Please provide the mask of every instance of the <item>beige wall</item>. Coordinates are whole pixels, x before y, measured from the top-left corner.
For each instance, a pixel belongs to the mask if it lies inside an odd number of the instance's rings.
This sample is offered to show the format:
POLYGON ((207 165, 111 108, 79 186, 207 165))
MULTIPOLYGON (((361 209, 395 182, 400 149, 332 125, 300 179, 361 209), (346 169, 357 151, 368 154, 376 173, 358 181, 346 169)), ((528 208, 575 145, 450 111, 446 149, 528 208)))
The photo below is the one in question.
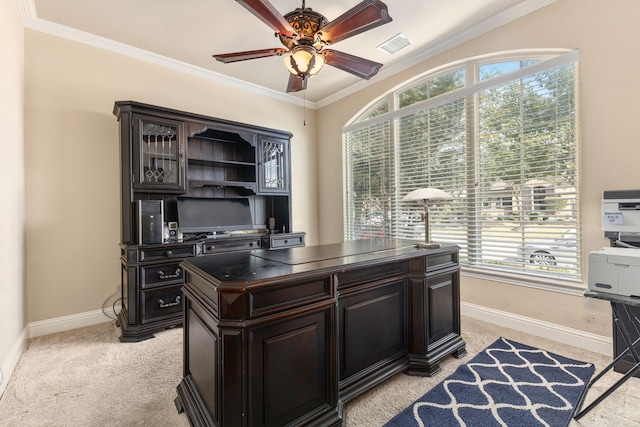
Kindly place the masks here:
MULTIPOLYGON (((584 238, 583 247, 583 268, 586 268, 586 254, 609 243, 602 237, 600 211, 602 190, 640 188, 637 163, 640 155, 636 122, 640 84, 637 73, 640 68, 640 58, 636 53, 640 33, 636 20, 640 13, 640 2, 624 0, 601 1, 597 0, 558 0, 557 2, 418 65, 354 95, 321 109, 318 114, 320 124, 318 143, 320 164, 336 166, 319 168, 320 198, 320 232, 322 244, 342 240, 341 193, 334 190, 341 185, 341 127, 368 102, 409 78, 444 64, 484 54, 503 51, 531 48, 578 48, 580 52, 582 152, 581 169, 582 174, 581 203, 584 238)), ((605 302, 490 281, 462 277, 463 301, 607 336, 611 334, 610 310, 605 302)))
MULTIPOLYGON (((601 237, 599 213, 601 192, 605 189, 640 188, 634 173, 640 148, 635 139, 634 127, 635 97, 639 83, 634 74, 640 64, 634 49, 638 35, 634 19, 640 11, 640 3, 623 0, 560 0, 556 3, 398 74, 316 112, 308 109, 305 127, 300 107, 198 77, 29 30, 26 34, 26 257, 27 321, 34 322, 98 309, 119 283, 118 155, 116 118, 111 113, 114 101, 130 99, 292 132, 294 229, 307 231, 309 244, 342 241, 341 127, 368 102, 409 78, 443 64, 486 53, 523 48, 579 48, 581 53, 582 135, 582 204, 585 254, 608 243, 601 237)), ((574 296, 463 277, 463 301, 609 336, 611 316, 605 303, 574 296)))
POLYGON ((2 134, 0 141, 0 180, 3 184, 2 199, 0 203, 0 223, 3 231, 0 241, 0 366, 4 375, 0 382, 0 396, 6 386, 11 372, 19 354, 19 350, 14 347, 26 324, 24 285, 24 131, 24 33, 22 21, 16 2, 0 2, 0 62, 2 66, 0 73, 0 127, 2 134))
POLYGON ((315 139, 316 126, 314 110, 308 111, 305 127, 301 107, 220 84, 216 82, 38 32, 26 30, 26 195, 27 213, 26 236, 27 257, 26 282, 28 322, 33 322, 97 310, 114 293, 120 282, 119 245, 120 230, 119 207, 119 157, 118 124, 112 112, 116 100, 133 100, 221 118, 289 131, 293 133, 292 150, 293 225, 296 230, 307 231, 309 244, 317 243, 317 223, 315 139))

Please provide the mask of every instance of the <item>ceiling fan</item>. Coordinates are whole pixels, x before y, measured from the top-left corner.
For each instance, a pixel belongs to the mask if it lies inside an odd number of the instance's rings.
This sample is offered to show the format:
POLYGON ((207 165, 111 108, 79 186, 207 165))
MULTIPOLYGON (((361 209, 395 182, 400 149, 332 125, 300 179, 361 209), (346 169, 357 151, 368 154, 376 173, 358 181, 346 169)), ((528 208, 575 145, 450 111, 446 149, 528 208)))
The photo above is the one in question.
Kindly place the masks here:
POLYGON ((280 14, 268 0, 235 0, 260 19, 276 32, 276 36, 285 47, 212 55, 219 61, 226 63, 276 56, 284 56, 285 65, 290 73, 286 92, 294 92, 306 89, 308 78, 318 73, 324 64, 330 65, 347 72, 368 80, 378 72, 382 64, 349 54, 325 48, 335 43, 389 22, 393 19, 388 14, 387 6, 381 0, 365 0, 330 22, 321 14, 305 7, 305 0, 302 0, 302 7, 284 15, 280 14))

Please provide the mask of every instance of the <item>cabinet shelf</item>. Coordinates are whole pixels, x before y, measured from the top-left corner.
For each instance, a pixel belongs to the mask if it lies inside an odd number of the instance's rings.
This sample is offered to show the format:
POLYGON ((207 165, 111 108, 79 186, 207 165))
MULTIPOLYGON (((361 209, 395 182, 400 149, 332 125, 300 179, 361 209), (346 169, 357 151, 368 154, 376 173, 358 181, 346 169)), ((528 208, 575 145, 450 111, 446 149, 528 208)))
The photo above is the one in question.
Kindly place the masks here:
POLYGON ((244 188, 251 191, 255 193, 257 189, 257 185, 255 182, 233 181, 224 181, 202 180, 189 180, 189 188, 208 187, 227 187, 244 188))
POLYGON ((237 166, 244 167, 251 167, 251 168, 255 167, 255 163, 253 162, 236 161, 224 160, 217 160, 195 159, 188 159, 188 163, 191 165, 208 166, 224 166, 233 167, 237 166))
POLYGON ((246 166, 255 167, 256 158, 255 147, 246 142, 242 143, 233 141, 232 134, 227 135, 230 139, 226 141, 218 139, 208 139, 200 136, 189 139, 187 158, 190 164, 194 164, 214 166, 224 165, 225 167, 246 166))

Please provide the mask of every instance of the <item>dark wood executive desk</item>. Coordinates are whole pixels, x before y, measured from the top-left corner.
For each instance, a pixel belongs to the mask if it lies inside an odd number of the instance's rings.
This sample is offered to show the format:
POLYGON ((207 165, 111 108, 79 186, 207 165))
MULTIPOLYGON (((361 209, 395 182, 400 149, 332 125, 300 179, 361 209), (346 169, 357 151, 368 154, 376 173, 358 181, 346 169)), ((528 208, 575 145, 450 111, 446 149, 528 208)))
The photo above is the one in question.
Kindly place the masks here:
POLYGON ((431 376, 440 371, 439 362, 448 355, 462 356, 467 352, 460 331, 458 246, 446 246, 435 249, 416 249, 410 240, 375 239, 271 251, 262 250, 189 258, 181 263, 185 271, 184 298, 184 377, 177 389, 176 406, 181 413, 185 410, 193 426, 338 426, 342 424, 343 404, 397 373, 431 376))

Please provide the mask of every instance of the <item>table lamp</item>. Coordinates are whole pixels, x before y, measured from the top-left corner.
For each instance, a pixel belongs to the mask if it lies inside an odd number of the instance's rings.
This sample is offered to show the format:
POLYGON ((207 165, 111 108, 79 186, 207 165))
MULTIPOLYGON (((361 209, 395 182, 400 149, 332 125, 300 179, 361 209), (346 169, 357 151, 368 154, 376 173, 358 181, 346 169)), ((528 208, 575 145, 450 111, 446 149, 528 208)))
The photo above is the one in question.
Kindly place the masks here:
POLYGON ((420 200, 424 201, 424 209, 420 219, 424 221, 425 231, 425 243, 418 243, 414 246, 421 248, 436 248, 441 247, 439 243, 430 242, 429 219, 428 200, 436 200, 451 199, 454 197, 442 190, 435 188, 420 188, 409 193, 402 199, 403 201, 420 200))

